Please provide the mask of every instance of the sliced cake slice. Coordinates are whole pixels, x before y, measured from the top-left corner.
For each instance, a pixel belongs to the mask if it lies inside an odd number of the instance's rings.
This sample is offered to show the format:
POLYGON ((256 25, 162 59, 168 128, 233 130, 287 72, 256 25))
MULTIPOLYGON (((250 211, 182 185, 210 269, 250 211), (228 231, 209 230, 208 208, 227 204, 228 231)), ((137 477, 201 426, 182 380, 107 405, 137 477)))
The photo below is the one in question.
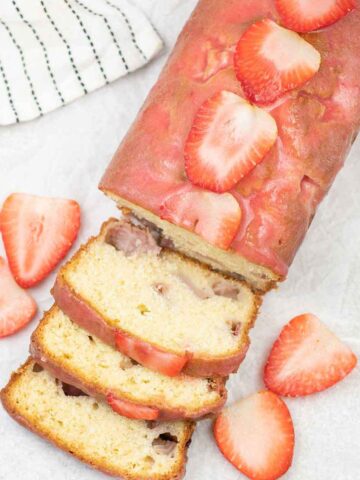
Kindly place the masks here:
POLYGON ((195 425, 191 422, 158 423, 136 420, 130 420, 114 413, 108 405, 88 396, 76 389, 72 389, 51 375, 30 358, 11 378, 8 384, 1 392, 1 399, 4 407, 16 421, 93 467, 111 475, 128 480, 179 480, 183 475, 185 468, 187 448, 195 425))
POLYGON ((185 257, 158 244, 155 232, 142 227, 132 225, 128 221, 111 219, 103 225, 99 236, 91 239, 60 271, 53 292, 57 305, 75 322, 110 345, 115 346, 123 353, 145 366, 169 376, 175 376, 182 372, 194 376, 225 376, 237 370, 247 351, 249 344, 248 334, 257 313, 259 298, 241 281, 228 278, 191 259, 185 257))
POLYGON ((60 380, 74 386, 92 396, 109 403, 116 412, 131 418, 150 420, 159 420, 194 419, 218 411, 226 402, 225 378, 198 378, 181 374, 175 377, 169 377, 145 368, 120 352, 89 333, 70 320, 58 307, 54 306, 44 317, 36 331, 32 335, 31 354, 37 362, 60 380))

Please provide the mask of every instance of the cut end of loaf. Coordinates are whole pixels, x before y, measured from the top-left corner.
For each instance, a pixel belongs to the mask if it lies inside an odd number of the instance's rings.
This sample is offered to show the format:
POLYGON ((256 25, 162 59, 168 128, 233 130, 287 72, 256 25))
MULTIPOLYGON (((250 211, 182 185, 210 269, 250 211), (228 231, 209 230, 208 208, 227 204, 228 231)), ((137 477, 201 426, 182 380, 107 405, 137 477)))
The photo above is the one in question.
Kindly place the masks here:
POLYGON ((257 293, 262 294, 276 287, 277 283, 285 279, 268 268, 251 262, 234 250, 223 250, 208 243, 198 235, 183 228, 160 218, 160 217, 150 211, 114 194, 108 190, 104 190, 104 193, 116 202, 118 206, 125 214, 132 215, 140 223, 155 228, 168 244, 173 249, 210 266, 214 270, 224 273, 235 278, 243 280, 257 293))

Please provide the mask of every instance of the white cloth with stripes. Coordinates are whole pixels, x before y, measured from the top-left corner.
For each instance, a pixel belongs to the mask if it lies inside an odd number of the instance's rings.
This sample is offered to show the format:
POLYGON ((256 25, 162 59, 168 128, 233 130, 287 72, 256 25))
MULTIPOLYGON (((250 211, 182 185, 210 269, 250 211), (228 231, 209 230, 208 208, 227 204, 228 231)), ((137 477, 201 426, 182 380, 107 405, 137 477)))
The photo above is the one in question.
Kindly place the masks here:
POLYGON ((161 50, 162 42, 156 31, 144 14, 129 0, 0 0, 0 125, 7 125, 36 118, 139 68, 145 64, 161 50))

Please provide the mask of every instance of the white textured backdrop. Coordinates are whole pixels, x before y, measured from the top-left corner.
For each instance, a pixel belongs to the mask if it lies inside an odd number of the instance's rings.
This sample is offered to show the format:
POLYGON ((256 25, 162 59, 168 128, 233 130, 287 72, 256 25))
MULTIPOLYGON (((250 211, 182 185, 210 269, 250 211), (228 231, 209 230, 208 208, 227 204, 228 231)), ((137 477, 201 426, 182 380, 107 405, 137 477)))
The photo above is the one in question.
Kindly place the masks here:
MULTIPOLYGON (((18 191, 76 198, 82 207, 83 224, 78 244, 97 231, 100 221, 117 212, 112 203, 97 191, 97 182, 157 76, 178 33, 195 4, 196 0, 136 0, 152 20, 165 40, 167 47, 163 55, 144 69, 31 123, 0 129, 0 203, 10 192, 18 191)), ((338 177, 331 192, 322 205, 285 283, 267 296, 252 336, 252 347, 238 374, 229 381, 231 402, 262 387, 261 372, 268 351, 280 329, 292 316, 307 311, 317 314, 360 356, 360 140, 355 145, 344 169, 338 177)), ((293 466, 284 480, 356 480, 360 478, 360 376, 358 367, 344 382, 327 391, 312 397, 287 401, 293 417, 296 431, 296 448, 293 466)), ((100 480, 107 477, 90 469, 26 431, 8 418, 0 406, 0 480, 100 480)), ((207 421, 199 425, 190 449, 186 480, 243 480, 243 476, 222 458, 211 436, 211 423, 207 421)), ((0 341, 0 387, 5 384, 11 371, 26 358, 30 335, 40 317, 39 313, 36 319, 23 331, 13 337, 0 341)), ((40 312, 51 305, 49 291, 54 279, 54 275, 32 292, 38 303, 40 312)))

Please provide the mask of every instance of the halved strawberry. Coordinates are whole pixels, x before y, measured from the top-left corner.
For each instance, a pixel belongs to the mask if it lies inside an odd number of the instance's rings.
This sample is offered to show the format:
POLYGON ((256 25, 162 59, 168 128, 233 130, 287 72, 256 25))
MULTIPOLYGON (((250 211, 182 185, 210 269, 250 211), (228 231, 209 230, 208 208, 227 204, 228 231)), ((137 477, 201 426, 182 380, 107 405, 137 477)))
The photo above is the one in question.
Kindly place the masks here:
POLYGON ((0 338, 13 334, 22 328, 31 321, 35 314, 37 309, 36 304, 30 295, 19 287, 13 278, 11 273, 4 259, 0 256, 0 338))
POLYGON ((293 319, 283 328, 278 339, 273 346, 265 368, 264 379, 266 386, 274 392, 281 395, 294 397, 306 395, 321 391, 330 387, 341 380, 350 373, 357 363, 357 359, 350 349, 345 345, 315 316, 311 314, 304 314, 293 319))
POLYGON ((197 190, 184 191, 178 192, 167 199, 162 205, 160 209, 162 218, 185 228, 198 234, 211 244, 223 249, 229 248, 239 229, 241 221, 241 210, 239 205, 235 198, 229 193, 221 194, 197 190))
POLYGON ((276 0, 276 5, 281 18, 282 24, 286 27, 297 32, 310 32, 330 25, 336 22, 356 7, 356 0, 323 0, 319 1, 309 0, 276 0))
POLYGON ((223 454, 238 470, 251 479, 256 480, 275 480, 282 476, 291 466, 294 448, 294 430, 292 420, 288 409, 284 402, 274 393, 267 391, 261 391, 246 398, 226 409, 219 415, 214 424, 214 433, 217 444, 223 454))
POLYGON ((15 193, 9 196, 6 200, 0 213, 0 227, 10 268, 18 284, 25 288, 30 287, 38 283, 46 277, 66 254, 75 240, 80 226, 80 207, 75 201, 66 199, 42 197, 32 195, 15 193))
POLYGON ((237 45, 234 59, 236 75, 249 99, 257 103, 264 104, 271 103, 288 91, 300 87, 313 77, 320 67, 321 57, 319 52, 299 35, 278 25, 270 19, 264 19, 254 24, 244 33, 237 45))
POLYGON ((123 331, 119 330, 116 332, 115 339, 117 348, 124 354, 146 367, 150 369, 171 377, 179 375, 185 366, 188 360, 187 356, 182 356, 169 352, 163 351, 148 343, 129 335, 123 331))
POLYGON ((135 404, 118 398, 110 392, 106 397, 108 403, 115 412, 121 415, 131 419, 150 420, 156 420, 159 416, 159 410, 149 407, 135 404))
POLYGON ((199 110, 196 116, 185 146, 185 167, 187 175, 193 184, 220 193, 230 190, 262 160, 276 141, 277 135, 277 125, 272 116, 264 110, 252 105, 244 99, 233 93, 225 90, 219 92, 204 103, 199 110))

